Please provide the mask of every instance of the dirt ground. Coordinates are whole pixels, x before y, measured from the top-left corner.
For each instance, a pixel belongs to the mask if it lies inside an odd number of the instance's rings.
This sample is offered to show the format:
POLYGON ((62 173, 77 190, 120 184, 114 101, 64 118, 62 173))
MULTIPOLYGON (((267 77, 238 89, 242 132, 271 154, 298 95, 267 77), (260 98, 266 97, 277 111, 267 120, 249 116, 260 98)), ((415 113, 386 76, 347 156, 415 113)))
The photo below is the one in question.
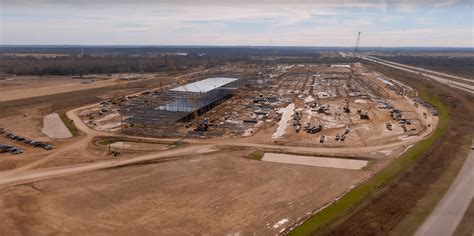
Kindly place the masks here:
MULTIPOLYGON (((349 170, 271 163, 253 160, 243 157, 253 152, 247 147, 242 146, 213 153, 179 156, 173 161, 154 163, 144 163, 45 180, 0 189, 0 223, 0 234, 20 235, 37 233, 48 234, 68 234, 77 232, 127 235, 140 233, 150 235, 167 235, 253 233, 260 235, 275 234, 311 211, 321 207, 363 180, 388 163, 390 158, 407 147, 391 147, 390 153, 375 152, 359 154, 380 158, 380 160, 372 159, 371 168, 360 170, 349 170)), ((98 147, 90 143, 97 134, 105 136, 101 131, 94 130, 91 136, 84 135, 70 139, 58 140, 49 139, 40 131, 43 116, 56 110, 81 106, 99 101, 114 95, 133 93, 157 84, 161 80, 151 79, 131 83, 125 88, 113 86, 47 95, 4 102, 0 106, 0 125, 27 137, 53 142, 58 151, 50 152, 20 144, 28 155, 0 154, 0 170, 26 170, 55 167, 69 168, 76 164, 97 163, 101 161, 115 161, 107 152, 106 147, 98 147)), ((143 145, 131 152, 124 150, 120 158, 127 160, 138 156, 137 152, 149 151, 150 145, 143 145)), ((256 137, 243 138, 238 141, 260 144, 256 137)), ((235 139, 223 139, 219 146, 230 146, 225 142, 235 142, 235 139)), ((1 136, 0 143, 18 143, 1 136)), ((267 127, 265 134, 270 137, 274 127, 267 127)), ((315 153, 314 146, 301 147, 315 153)), ((435 167, 440 164, 424 158, 435 167)), ((271 143, 273 149, 279 148, 279 144, 271 143)), ((432 169, 419 171, 424 174, 432 169)), ((79 126, 80 118, 74 122, 79 126)))
MULTIPOLYGON (((134 80, 118 80, 118 75, 109 76, 97 77, 100 78, 106 78, 104 79, 97 79, 96 81, 88 83, 83 83, 83 81, 90 81, 90 79, 73 79, 69 77, 52 76, 48 77, 32 76, 21 76, 15 77, 11 80, 0 80, 0 89, 3 90, 0 96, 0 101, 8 101, 54 94, 70 92, 112 86, 125 86, 129 83, 134 82, 134 80)), ((154 78, 155 74, 147 74, 142 76, 146 79, 154 78)))
MULTIPOLYGON (((134 93, 148 89, 155 89, 160 87, 160 85, 166 86, 176 81, 172 77, 154 77, 146 79, 115 83, 113 79, 100 82, 96 82, 98 86, 89 88, 87 84, 64 89, 59 89, 55 87, 63 85, 55 85, 48 82, 41 82, 43 78, 37 82, 42 84, 40 88, 45 90, 45 93, 38 93, 33 89, 34 92, 26 92, 33 88, 24 87, 29 85, 29 79, 24 81, 18 85, 6 86, 7 82, 0 82, 0 89, 11 89, 17 92, 12 93, 5 93, 4 98, 0 100, 0 118, 22 113, 25 109, 42 107, 46 114, 63 109, 85 105, 100 101, 109 98, 134 93), (21 99, 17 96, 23 96, 21 99)), ((73 79, 64 79, 58 79, 65 82, 60 83, 70 84, 73 79)), ((0 125, 3 123, 0 119, 0 125)), ((31 79, 37 81, 39 79, 31 79)))
MULTIPOLYGON (((143 90, 147 88, 158 86, 160 81, 165 86, 174 81, 171 79, 155 78, 153 79, 142 80, 129 82, 127 87, 113 85, 106 87, 86 89, 68 92, 55 90, 51 90, 54 94, 32 97, 0 102, 0 127, 6 128, 8 132, 13 132, 26 138, 49 143, 52 143, 55 149, 66 147, 76 142, 78 138, 68 139, 56 139, 50 138, 44 134, 41 130, 43 126, 43 117, 51 113, 63 109, 81 106, 99 101, 109 97, 143 90)), ((21 142, 9 140, 3 133, 0 137, 0 143, 18 146, 24 150, 23 154, 15 155, 8 153, 0 153, 0 170, 6 170, 18 168, 53 155, 54 159, 38 167, 53 166, 58 166, 98 160, 96 157, 92 157, 87 153, 82 153, 77 151, 64 155, 53 150, 49 151, 29 146, 21 142)), ((42 82, 44 87, 54 85, 56 80, 67 80, 65 79, 53 79, 53 83, 47 78, 46 82, 42 82)), ((19 85, 10 85, 16 88, 25 88, 26 82, 19 85)), ((104 154, 93 150, 93 155, 97 154, 104 158, 104 154)))
POLYGON ((449 119, 448 126, 445 133, 429 150, 426 154, 421 157, 413 168, 405 173, 394 183, 389 186, 380 194, 375 196, 354 212, 348 217, 342 223, 338 222, 334 225, 329 226, 320 233, 338 235, 388 235, 391 230, 403 219, 423 196, 428 189, 430 184, 434 182, 441 174, 455 156, 455 154, 465 142, 465 136, 474 134, 474 125, 471 120, 474 115, 473 109, 465 109, 474 105, 474 97, 451 89, 447 89, 443 86, 423 81, 417 81, 417 78, 410 74, 378 65, 370 65, 370 67, 390 77, 415 86, 418 89, 426 89, 431 93, 439 97, 449 107, 449 119))
POLYGON ((288 224, 285 219, 291 222, 304 215, 308 210, 320 207, 345 191, 350 187, 368 176, 371 172, 360 170, 346 170, 271 163, 252 160, 242 157, 250 151, 236 151, 228 150, 218 154, 196 155, 176 161, 123 167, 49 180, 9 188, 1 190, 0 234, 17 235, 33 234, 38 231, 44 234, 67 234, 79 232, 83 234, 104 234, 127 235, 131 234, 154 235, 193 235, 197 234, 222 235, 233 233, 256 233, 260 235, 275 234, 288 224))
POLYGON ((472 236, 473 233, 474 235, 474 223, 473 225, 474 219, 474 200, 471 200, 471 202, 461 221, 456 229, 456 230, 453 235, 460 236, 472 236))

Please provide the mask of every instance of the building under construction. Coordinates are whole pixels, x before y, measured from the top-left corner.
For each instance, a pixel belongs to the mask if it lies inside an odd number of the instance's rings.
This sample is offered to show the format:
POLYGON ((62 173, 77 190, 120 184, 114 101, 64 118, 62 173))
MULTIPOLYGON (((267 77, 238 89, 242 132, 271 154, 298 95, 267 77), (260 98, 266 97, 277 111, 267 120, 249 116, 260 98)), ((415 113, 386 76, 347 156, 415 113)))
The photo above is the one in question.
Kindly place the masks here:
POLYGON ((209 78, 171 89, 165 92, 153 91, 155 92, 145 92, 138 96, 131 99, 121 107, 121 113, 123 117, 123 131, 127 133, 151 136, 163 136, 176 135, 176 124, 180 122, 190 122, 197 116, 201 115, 226 100, 233 96, 239 85, 239 79, 235 78, 228 78, 219 77, 215 78, 209 78))

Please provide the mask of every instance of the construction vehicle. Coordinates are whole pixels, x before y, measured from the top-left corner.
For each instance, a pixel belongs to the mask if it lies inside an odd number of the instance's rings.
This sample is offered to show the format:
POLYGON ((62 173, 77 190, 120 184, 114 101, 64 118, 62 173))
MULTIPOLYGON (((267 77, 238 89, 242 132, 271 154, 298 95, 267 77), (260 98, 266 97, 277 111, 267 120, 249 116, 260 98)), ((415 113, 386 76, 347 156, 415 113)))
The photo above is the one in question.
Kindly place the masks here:
POLYGON ((372 108, 373 107, 369 105, 369 107, 365 113, 362 113, 361 111, 360 115, 360 119, 368 120, 370 119, 368 114, 369 112, 372 108))
POLYGON ((113 150, 112 152, 111 150, 111 154, 116 157, 117 156, 121 155, 120 154, 120 152, 118 151, 113 150))
POLYGON ((350 131, 350 129, 349 128, 345 128, 345 130, 344 134, 347 135, 350 131))
POLYGON ((404 132, 407 132, 407 129, 404 123, 403 125, 402 123, 401 127, 403 128, 404 132))
POLYGON ((293 126, 300 126, 301 129, 301 123, 300 123, 302 116, 301 112, 296 112, 294 118, 293 116, 294 121, 293 126))
POLYGON ((298 124, 296 127, 296 133, 300 133, 299 132, 301 129, 301 124, 298 124))
POLYGON ((340 137, 338 132, 335 137, 335 141, 339 141, 340 137))
POLYGON ((308 133, 314 134, 319 132, 322 131, 322 125, 317 125, 319 126, 315 126, 313 127, 308 129, 307 132, 308 133))
POLYGON ((329 108, 329 105, 323 105, 321 106, 317 109, 318 114, 319 113, 322 113, 326 115, 330 115, 332 113, 328 112, 329 108))
POLYGON ((202 122, 200 122, 198 127, 195 129, 193 130, 196 131, 207 131, 209 126, 209 121, 206 117, 202 122))
POLYGON ((321 135, 320 139, 320 143, 324 143, 325 137, 324 135, 321 135))
POLYGON ((304 127, 304 131, 307 131, 310 127, 311 126, 310 123, 306 123, 304 127))
POLYGON ((343 108, 344 112, 346 113, 350 113, 349 103, 349 99, 345 99, 346 104, 343 108))
POLYGON ((360 115, 360 119, 363 120, 369 120, 370 119, 368 115, 368 112, 364 113, 361 113, 360 115))

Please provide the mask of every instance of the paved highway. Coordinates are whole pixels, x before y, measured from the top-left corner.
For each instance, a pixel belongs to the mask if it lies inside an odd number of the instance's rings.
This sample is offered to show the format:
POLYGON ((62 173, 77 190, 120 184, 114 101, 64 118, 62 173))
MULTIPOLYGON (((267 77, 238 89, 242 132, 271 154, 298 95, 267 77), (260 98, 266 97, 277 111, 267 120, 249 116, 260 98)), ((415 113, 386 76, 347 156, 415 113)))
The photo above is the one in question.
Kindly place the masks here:
POLYGON ((471 150, 468 157, 462 167, 456 178, 448 190, 429 217, 425 221, 423 225, 419 228, 415 235, 418 236, 423 236, 452 235, 461 220, 471 201, 474 197, 474 151, 471 146, 471 150))
MULTIPOLYGON (((425 221, 418 230, 415 235, 420 236, 425 236, 452 235, 459 223, 462 219, 470 203, 474 197, 474 153, 474 143, 471 150, 460 171, 448 190, 429 217, 425 221)), ((417 74, 422 73, 422 75, 438 82, 474 95, 474 86, 469 84, 472 80, 460 77, 437 72, 380 59, 375 57, 358 55, 359 58, 390 67, 417 74), (445 78, 448 77, 459 80, 459 81, 453 81, 445 78), (458 82, 460 81, 466 81, 468 83, 458 82)))
MULTIPOLYGON (((422 74, 422 76, 429 78, 438 82, 449 86, 458 89, 462 90, 471 94, 474 94, 474 86, 466 83, 462 83, 457 81, 455 81, 437 76, 443 74, 441 73, 424 69, 405 65, 404 64, 396 63, 369 56, 363 56, 365 55, 359 56, 358 54, 358 58, 373 62, 390 67, 409 72, 416 74, 422 74), (431 74, 427 74, 428 71, 431 74)), ((472 81, 465 78, 455 77, 459 80, 466 81, 472 81)), ((452 78, 455 76, 449 76, 452 78)))

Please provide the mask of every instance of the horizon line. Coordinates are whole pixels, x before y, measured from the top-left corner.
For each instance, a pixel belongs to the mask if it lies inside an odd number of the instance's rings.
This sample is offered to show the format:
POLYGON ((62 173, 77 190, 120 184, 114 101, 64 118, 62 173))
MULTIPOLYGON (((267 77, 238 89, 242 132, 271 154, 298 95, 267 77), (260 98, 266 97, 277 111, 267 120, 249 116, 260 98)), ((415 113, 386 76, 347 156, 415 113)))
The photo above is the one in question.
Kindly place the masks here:
MULTIPOLYGON (((0 47, 52 47, 56 46, 65 47, 212 47, 216 48, 221 47, 223 48, 228 47, 249 48, 254 47, 266 47, 270 48, 281 47, 319 48, 354 48, 354 46, 326 46, 304 45, 229 45, 210 45, 202 44, 204 45, 196 44, 178 44, 176 45, 170 44, 113 44, 0 44, 0 47)), ((366 48, 434 48, 457 49, 474 49, 474 47, 464 46, 457 46, 459 47, 451 46, 360 46, 359 49, 366 48)))

